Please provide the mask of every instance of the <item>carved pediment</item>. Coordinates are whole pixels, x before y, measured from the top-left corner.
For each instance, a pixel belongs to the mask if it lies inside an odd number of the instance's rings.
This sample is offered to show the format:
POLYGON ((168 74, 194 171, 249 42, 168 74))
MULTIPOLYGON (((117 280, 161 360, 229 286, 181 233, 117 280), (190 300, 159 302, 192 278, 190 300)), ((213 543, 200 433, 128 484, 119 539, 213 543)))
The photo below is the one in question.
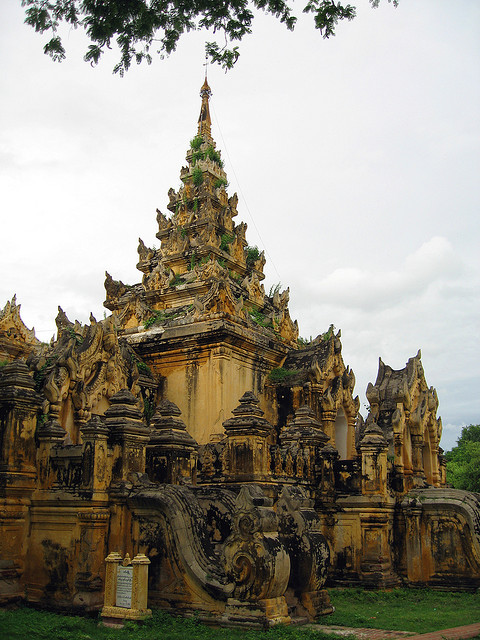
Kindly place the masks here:
POLYGON ((214 281, 209 291, 202 299, 203 309, 204 313, 211 313, 224 315, 225 314, 235 317, 240 315, 242 312, 239 306, 239 301, 235 297, 228 281, 225 279, 214 281))
POLYGON ((4 358, 9 360, 15 357, 28 354, 33 350, 41 348, 42 344, 36 337, 34 329, 28 329, 21 318, 20 313, 20 309, 21 305, 16 305, 16 295, 14 295, 11 301, 7 301, 5 307, 0 312, 0 359, 4 358))

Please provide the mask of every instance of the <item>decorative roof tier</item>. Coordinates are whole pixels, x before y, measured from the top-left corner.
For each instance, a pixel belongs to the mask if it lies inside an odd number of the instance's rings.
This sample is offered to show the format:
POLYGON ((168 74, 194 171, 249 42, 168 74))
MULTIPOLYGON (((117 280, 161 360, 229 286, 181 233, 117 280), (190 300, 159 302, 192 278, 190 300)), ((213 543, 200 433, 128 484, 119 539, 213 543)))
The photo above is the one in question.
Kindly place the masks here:
POLYGON ((137 267, 143 274, 142 283, 132 287, 113 280, 108 273, 105 282, 107 297, 105 306, 114 312, 121 331, 131 332, 148 330, 152 325, 159 326, 225 317, 267 333, 289 346, 297 346, 298 326, 290 318, 288 310, 288 290, 267 296, 263 287, 265 255, 255 247, 249 247, 245 238, 247 223, 236 224, 233 220, 237 215, 238 198, 236 193, 229 197, 227 191, 228 183, 221 156, 212 137, 209 104, 211 91, 206 79, 200 92, 202 98, 197 134, 191 141, 186 156, 187 165, 182 167, 180 173, 181 185, 177 193, 173 188, 168 191, 170 216, 157 210, 159 249, 149 249, 140 238, 138 248, 139 260, 137 267))
POLYGON ((20 316, 20 309, 21 305, 16 303, 16 295, 14 295, 11 301, 8 301, 3 309, 0 309, 0 361, 11 361, 15 358, 20 357, 25 357, 33 351, 37 351, 42 348, 42 343, 36 338, 34 329, 28 329, 24 323, 20 316))

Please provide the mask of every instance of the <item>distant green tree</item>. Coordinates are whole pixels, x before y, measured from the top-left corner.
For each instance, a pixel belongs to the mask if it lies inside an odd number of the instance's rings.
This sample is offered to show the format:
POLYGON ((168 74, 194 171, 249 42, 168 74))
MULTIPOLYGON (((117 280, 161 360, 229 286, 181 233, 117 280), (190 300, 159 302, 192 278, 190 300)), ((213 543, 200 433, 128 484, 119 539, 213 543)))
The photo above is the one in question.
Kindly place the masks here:
POLYGON ((476 492, 480 492, 480 425, 470 425, 463 427, 461 435, 457 441, 457 445, 445 454, 447 462, 447 481, 455 488, 476 492))
MULTIPOLYGON (((176 49, 180 37, 186 32, 199 29, 210 30, 224 35, 225 43, 223 47, 214 42, 206 42, 206 52, 210 59, 228 69, 234 65, 239 55, 237 46, 231 47, 232 42, 239 41, 246 35, 251 33, 254 16, 253 10, 260 9, 280 20, 289 30, 293 30, 297 19, 291 12, 291 6, 284 0, 20 0, 26 11, 25 22, 41 33, 50 33, 51 37, 44 47, 44 52, 57 61, 65 59, 65 51, 58 30, 62 23, 74 28, 81 27, 92 41, 83 59, 93 64, 97 64, 103 52, 116 40, 122 57, 113 70, 121 75, 130 67, 132 60, 140 64, 144 60, 151 62, 150 47, 157 47, 159 54, 168 55, 176 49)), ((355 7, 338 0, 309 0, 303 8, 303 13, 312 13, 315 25, 325 39, 334 35, 336 24, 343 19, 352 20, 356 13, 355 7)), ((369 0, 373 7, 377 7, 381 0, 369 0)), ((399 0, 387 0, 396 6, 399 0)))

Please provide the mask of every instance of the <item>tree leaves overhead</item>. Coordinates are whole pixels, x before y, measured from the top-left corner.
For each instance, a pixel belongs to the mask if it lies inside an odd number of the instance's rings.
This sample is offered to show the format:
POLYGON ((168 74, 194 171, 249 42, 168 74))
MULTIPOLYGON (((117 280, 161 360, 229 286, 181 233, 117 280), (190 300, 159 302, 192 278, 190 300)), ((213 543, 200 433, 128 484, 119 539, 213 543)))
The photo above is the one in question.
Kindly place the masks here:
MULTIPOLYGON (((292 15, 290 6, 283 0, 129 0, 21 0, 26 12, 25 22, 41 33, 47 33, 51 36, 43 51, 57 62, 62 60, 67 56, 58 32, 62 24, 84 29, 91 42, 83 59, 96 66, 105 50, 116 43, 120 50, 121 58, 113 70, 121 75, 131 66, 132 61, 151 63, 151 49, 163 56, 173 53, 182 35, 192 30, 203 29, 223 35, 223 45, 213 42, 206 42, 206 52, 211 61, 218 63, 225 69, 232 68, 239 56, 238 47, 231 44, 251 33, 255 9, 260 9, 276 18, 290 30, 295 29, 296 17, 292 15)), ((352 20, 355 16, 355 6, 334 0, 309 0, 303 11, 313 14, 315 26, 326 39, 333 36, 339 20, 352 20)), ((373 7, 377 6, 380 0, 370 0, 373 7)), ((399 0, 387 0, 396 6, 399 0)))

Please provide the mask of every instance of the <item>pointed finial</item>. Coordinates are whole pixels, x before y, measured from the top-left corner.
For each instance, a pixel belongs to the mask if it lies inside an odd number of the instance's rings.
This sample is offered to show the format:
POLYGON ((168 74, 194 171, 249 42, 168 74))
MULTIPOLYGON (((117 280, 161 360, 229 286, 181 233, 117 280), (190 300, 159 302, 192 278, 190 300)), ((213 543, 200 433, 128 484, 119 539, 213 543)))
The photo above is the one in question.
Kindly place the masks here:
POLYGON ((207 82, 208 68, 209 61, 208 57, 208 53, 206 51, 205 56, 205 63, 203 63, 203 65, 205 68, 205 82, 207 82))
MULTIPOLYGON (((205 80, 201 88, 200 93, 202 100, 201 110, 198 122, 198 135, 211 139, 211 120, 209 108, 209 99, 212 93, 207 80, 207 70, 206 68, 205 76, 205 80)), ((208 65, 206 61, 205 66, 208 65)))

